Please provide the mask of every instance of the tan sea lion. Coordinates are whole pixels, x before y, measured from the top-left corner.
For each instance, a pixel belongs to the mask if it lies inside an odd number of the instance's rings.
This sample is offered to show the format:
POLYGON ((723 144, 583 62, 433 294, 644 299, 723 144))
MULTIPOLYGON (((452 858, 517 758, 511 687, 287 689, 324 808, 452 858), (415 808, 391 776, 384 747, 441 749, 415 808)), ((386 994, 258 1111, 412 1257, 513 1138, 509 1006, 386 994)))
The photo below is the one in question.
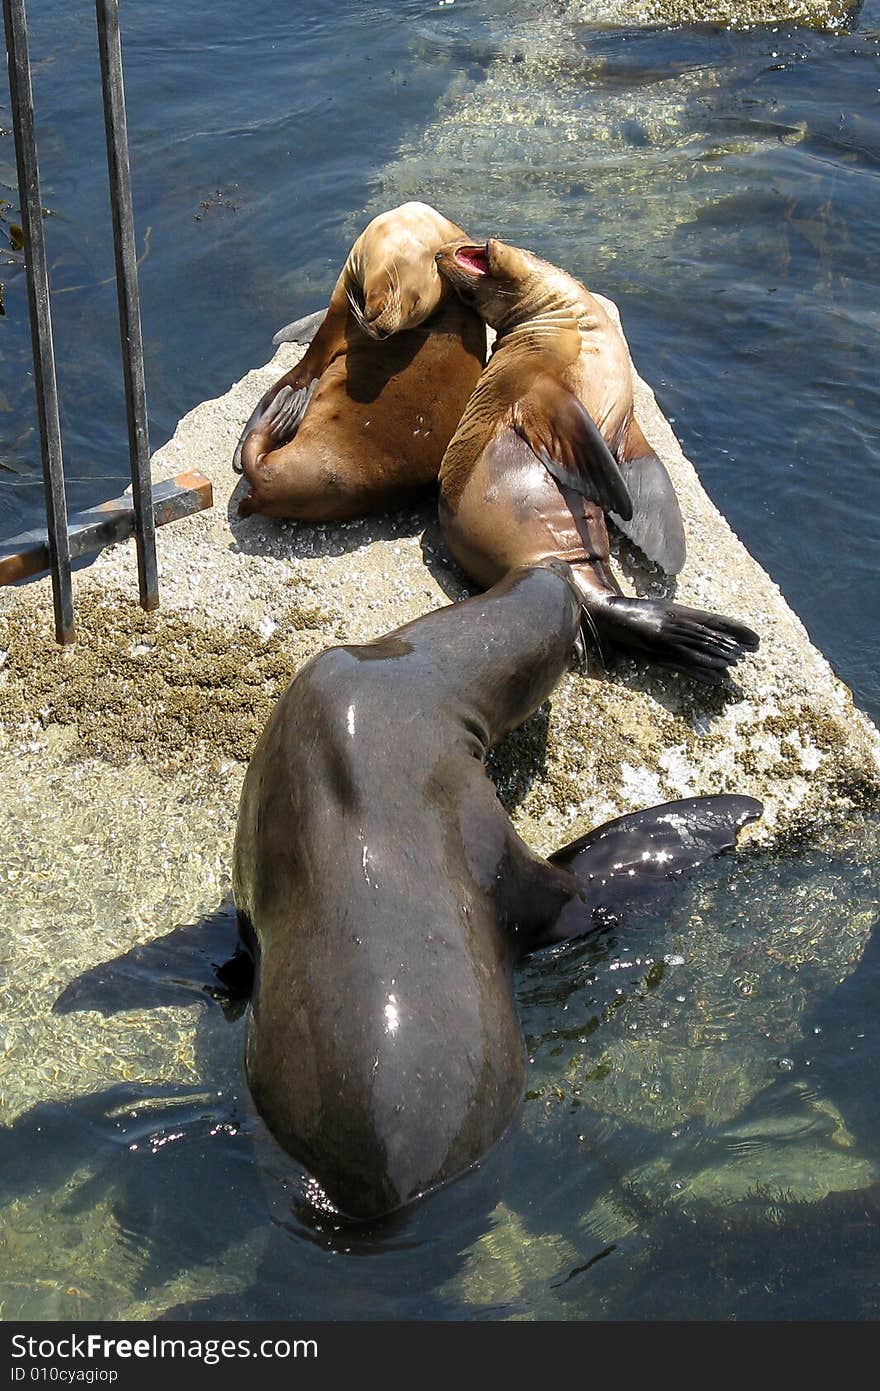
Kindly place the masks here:
POLYGON ((310 1168, 334 1204, 350 1216, 370 1220, 397 1209, 476 1163, 508 1127, 520 1103, 526 1072, 523 1040, 513 993, 512 967, 525 953, 608 927, 624 932, 631 914, 661 905, 689 871, 735 843, 738 829, 761 813, 760 802, 740 796, 693 798, 616 819, 544 859, 520 840, 483 766, 488 750, 544 701, 568 666, 580 621, 580 594, 566 565, 551 561, 510 574, 491 592, 431 613, 369 643, 327 649, 302 668, 275 707, 251 759, 243 785, 234 853, 233 886, 243 939, 255 956, 256 970, 246 1037, 246 1071, 256 1105, 281 1146, 310 1168))
POLYGON ((438 273, 434 255, 442 243, 464 235, 454 223, 426 204, 413 202, 374 217, 355 242, 338 279, 327 310, 303 359, 264 395, 246 426, 235 456, 251 487, 237 509, 245 516, 255 512, 314 521, 343 520, 396 506, 436 479, 443 454, 485 362, 485 328, 478 316, 455 296, 438 273))
POLYGON ((498 332, 493 356, 470 400, 441 465, 440 519, 454 559, 483 586, 490 586, 513 567, 556 556, 571 564, 582 594, 587 626, 607 658, 618 648, 628 649, 714 685, 721 682, 728 667, 759 643, 756 634, 736 621, 666 601, 624 597, 611 570, 606 513, 654 561, 673 574, 684 564, 684 529, 671 481, 634 419, 629 359, 623 336, 603 307, 577 280, 529 253, 490 239, 484 246, 458 241, 438 252, 438 267, 462 297, 498 332))

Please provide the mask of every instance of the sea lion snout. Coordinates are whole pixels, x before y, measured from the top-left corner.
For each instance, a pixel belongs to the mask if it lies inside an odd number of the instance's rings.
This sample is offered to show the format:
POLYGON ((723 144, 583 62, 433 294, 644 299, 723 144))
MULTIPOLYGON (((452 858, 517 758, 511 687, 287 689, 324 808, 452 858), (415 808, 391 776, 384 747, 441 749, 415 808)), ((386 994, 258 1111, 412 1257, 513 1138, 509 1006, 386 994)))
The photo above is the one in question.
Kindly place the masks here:
POLYGON ((490 240, 483 244, 460 244, 454 248, 452 255, 456 266, 472 276, 481 277, 492 273, 492 254, 490 249, 494 243, 490 240))
POLYGON ((391 336, 392 329, 384 328, 380 321, 381 312, 372 319, 365 320, 363 324, 364 329, 370 337, 377 341, 382 341, 391 336))
POLYGON ((487 244, 476 244, 460 238, 440 248, 435 257, 435 263, 442 279, 453 287, 459 298, 469 306, 477 303, 480 285, 489 275, 487 244))
POLYGON ((394 330, 391 320, 400 318, 399 306, 395 306, 391 283, 389 279, 383 276, 384 283, 364 288, 363 305, 360 315, 361 327, 374 339, 380 340, 390 335, 394 330))
POLYGON ((494 237, 490 237, 482 244, 460 239, 443 246, 435 259, 439 271, 466 304, 473 305, 486 323, 497 330, 510 325, 512 294, 529 275, 528 253, 522 253, 494 237))
POLYGON ((448 293, 448 288, 439 276, 431 259, 425 258, 419 265, 404 258, 394 262, 373 281, 364 287, 362 308, 355 314, 361 327, 369 336, 381 341, 397 333, 418 327, 434 313, 448 293))

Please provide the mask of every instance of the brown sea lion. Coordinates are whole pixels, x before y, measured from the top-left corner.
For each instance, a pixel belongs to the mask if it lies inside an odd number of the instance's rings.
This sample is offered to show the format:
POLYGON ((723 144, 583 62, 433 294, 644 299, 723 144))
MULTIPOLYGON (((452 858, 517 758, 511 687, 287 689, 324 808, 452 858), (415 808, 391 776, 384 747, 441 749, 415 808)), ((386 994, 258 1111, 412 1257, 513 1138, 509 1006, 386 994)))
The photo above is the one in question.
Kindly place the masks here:
POLYGON ((436 480, 442 456, 485 362, 485 327, 477 315, 454 296, 436 269, 435 252, 446 240, 464 235, 458 226, 424 203, 408 203, 374 218, 356 240, 337 282, 326 313, 302 360, 264 395, 245 428, 235 458, 251 487, 237 509, 245 516, 255 512, 314 521, 343 520, 404 503, 415 491, 436 480))
POLYGON ((513 993, 512 967, 524 953, 611 925, 624 930, 632 909, 658 906, 690 869, 735 843, 738 829, 762 810, 755 799, 729 796, 690 799, 618 819, 543 860, 518 837, 484 769, 489 749, 539 706, 565 671, 579 627, 581 595, 566 565, 554 561, 510 574, 489 593, 428 614, 371 643, 327 649, 300 670, 270 716, 245 776, 235 844, 233 886, 243 937, 257 960, 246 1038, 246 1071, 255 1102, 278 1142, 311 1170, 335 1205, 351 1216, 370 1219, 396 1209, 474 1164, 508 1127, 520 1102, 525 1078, 524 1046, 513 993))
POLYGON ((628 649, 711 684, 720 684, 728 667, 759 642, 746 626, 716 614, 665 601, 624 597, 610 568, 606 513, 657 563, 674 574, 684 563, 684 534, 677 500, 664 466, 646 442, 633 416, 631 372, 624 337, 602 306, 578 281, 529 253, 490 239, 484 246, 457 241, 437 254, 440 271, 498 333, 495 349, 440 466, 440 519, 453 556, 482 586, 491 585, 510 568, 555 555, 571 564, 582 594, 587 626, 607 658, 618 648, 628 649))

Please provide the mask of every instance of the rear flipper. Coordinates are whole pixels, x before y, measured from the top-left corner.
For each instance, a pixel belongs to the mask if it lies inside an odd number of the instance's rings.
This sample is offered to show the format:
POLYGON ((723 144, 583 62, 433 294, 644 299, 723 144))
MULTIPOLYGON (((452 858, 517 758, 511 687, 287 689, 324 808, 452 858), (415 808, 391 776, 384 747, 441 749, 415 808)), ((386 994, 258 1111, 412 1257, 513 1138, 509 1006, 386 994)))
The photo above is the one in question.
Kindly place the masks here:
POLYGON ((243 429, 233 457, 233 469, 239 473, 245 472, 245 452, 256 458, 289 442, 294 437, 314 393, 317 382, 313 381, 306 387, 294 390, 282 379, 262 398, 243 429))
POLYGON ((634 916, 658 910, 672 897, 688 873, 735 845, 742 826, 759 818, 763 810, 761 802, 751 797, 725 794, 675 801, 612 820, 551 855, 549 864, 568 869, 578 880, 581 891, 565 903, 557 918, 531 943, 530 950, 617 925, 634 916))
POLYGON ((748 651, 757 650, 759 637, 746 626, 723 616, 663 600, 639 599, 588 592, 585 596, 585 612, 591 621, 587 628, 594 630, 604 658, 618 648, 641 655, 661 665, 679 671, 708 685, 721 685, 730 667, 748 651))
POLYGON ((302 345, 309 345, 325 318, 327 310, 320 310, 311 314, 292 322, 278 331, 273 338, 273 345, 277 346, 283 343, 294 343, 302 345))
POLYGON ((661 460, 652 450, 641 457, 619 460, 620 471, 631 499, 632 517, 627 519, 610 510, 609 516, 617 528, 640 548, 646 557, 671 575, 678 574, 684 566, 686 555, 685 533, 678 500, 671 480, 661 460))

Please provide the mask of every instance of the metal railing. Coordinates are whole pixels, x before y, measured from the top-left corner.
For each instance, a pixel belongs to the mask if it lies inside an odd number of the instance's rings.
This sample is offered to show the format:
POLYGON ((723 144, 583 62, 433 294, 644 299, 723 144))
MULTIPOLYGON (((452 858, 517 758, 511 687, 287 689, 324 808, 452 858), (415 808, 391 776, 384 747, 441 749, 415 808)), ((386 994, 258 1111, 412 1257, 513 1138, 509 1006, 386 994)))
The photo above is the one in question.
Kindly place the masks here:
POLYGON ((47 266, 35 134, 34 109, 24 0, 3 0, 10 91, 23 231, 47 526, 45 534, 30 532, 0 546, 0 583, 11 583, 45 569, 51 570, 56 639, 63 645, 75 640, 71 559, 134 533, 136 538, 140 603, 148 611, 159 605, 155 526, 211 505, 211 483, 200 474, 183 475, 152 490, 149 441, 123 77, 118 0, 95 0, 106 134, 132 490, 132 496, 105 503, 72 519, 68 526, 47 266))

